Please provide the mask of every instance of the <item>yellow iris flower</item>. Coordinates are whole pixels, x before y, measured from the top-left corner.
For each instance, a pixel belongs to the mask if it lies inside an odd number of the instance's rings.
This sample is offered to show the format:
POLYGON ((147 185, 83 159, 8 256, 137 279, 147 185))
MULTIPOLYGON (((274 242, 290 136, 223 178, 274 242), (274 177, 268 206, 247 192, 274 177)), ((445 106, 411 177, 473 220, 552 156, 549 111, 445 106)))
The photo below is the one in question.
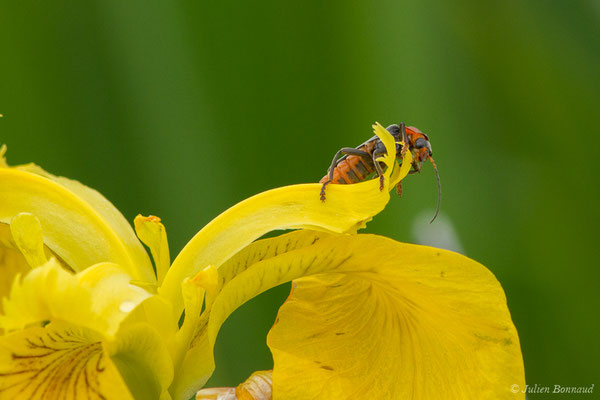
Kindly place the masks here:
POLYGON ((257 194, 224 212, 196 234, 171 264, 165 228, 157 217, 136 217, 134 231, 115 207, 97 192, 77 182, 52 175, 33 165, 9 167, 4 158, 5 146, 0 153, 0 399, 188 399, 198 393, 196 398, 260 398, 299 399, 476 399, 525 398, 510 391, 512 385, 524 386, 523 364, 517 333, 511 320, 503 290, 491 272, 473 260, 449 251, 397 242, 384 237, 355 233, 387 205, 390 189, 407 175, 412 157, 408 151, 398 167, 393 137, 377 123, 373 129, 387 147, 384 191, 376 179, 352 185, 329 185, 325 202, 319 201, 320 184, 293 185, 257 194), (236 389, 201 389, 214 371, 213 346, 221 325, 237 307, 265 290, 287 281, 293 281, 292 295, 281 308, 267 340, 274 357, 274 371, 257 373, 236 389), (275 238, 256 240, 269 231, 298 229, 275 238), (154 266, 141 243, 149 247, 154 266), (185 309, 183 324, 178 323, 185 309))

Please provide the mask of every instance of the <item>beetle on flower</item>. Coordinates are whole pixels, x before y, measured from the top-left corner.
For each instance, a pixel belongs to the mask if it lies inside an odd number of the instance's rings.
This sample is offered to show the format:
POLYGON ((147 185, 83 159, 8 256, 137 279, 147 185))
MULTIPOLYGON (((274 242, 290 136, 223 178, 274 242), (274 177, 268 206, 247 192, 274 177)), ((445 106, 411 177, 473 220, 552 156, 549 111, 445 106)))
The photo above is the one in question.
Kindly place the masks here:
POLYGON ((388 150, 378 161, 386 163, 383 191, 378 180, 328 187, 326 203, 319 200, 320 184, 293 185, 260 193, 228 209, 198 232, 171 264, 166 231, 158 217, 136 217, 135 232, 115 207, 97 192, 77 182, 49 174, 33 164, 9 167, 4 158, 6 147, 0 149, 0 390, 1 399, 154 399, 223 398, 272 396, 281 399, 413 399, 524 398, 509 391, 512 384, 524 385, 523 363, 517 333, 511 320, 503 290, 491 272, 473 260, 446 250, 397 242, 381 236, 355 233, 387 205, 390 190, 407 175, 412 159, 408 151, 398 166, 394 138, 378 123, 373 128, 388 150), (266 340, 274 357, 274 371, 258 373, 236 389, 201 389, 215 369, 213 348, 220 326, 237 307, 267 289, 292 280, 293 288, 266 340), (256 240, 269 231, 297 229, 271 239, 256 240), (155 267, 144 250, 141 241, 149 247, 155 267), (183 324, 178 322, 185 309, 183 324))

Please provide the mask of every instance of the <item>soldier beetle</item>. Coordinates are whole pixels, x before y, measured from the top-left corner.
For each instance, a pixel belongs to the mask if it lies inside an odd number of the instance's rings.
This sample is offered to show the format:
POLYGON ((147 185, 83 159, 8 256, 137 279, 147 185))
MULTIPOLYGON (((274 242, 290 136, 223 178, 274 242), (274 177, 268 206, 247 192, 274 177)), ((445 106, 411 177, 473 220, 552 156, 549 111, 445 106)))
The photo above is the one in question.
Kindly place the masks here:
MULTIPOLYGON (((319 182, 323 184, 320 194, 321 201, 326 201, 326 185, 331 184, 350 184, 365 181, 375 172, 380 180, 380 190, 384 189, 383 163, 376 161, 377 158, 387 153, 384 144, 376 135, 355 148, 344 147, 336 153, 327 174, 319 182)), ((437 167, 432 157, 432 148, 428 136, 415 127, 406 127, 404 123, 400 123, 400 125, 394 124, 387 127, 387 131, 393 136, 397 144, 397 157, 402 163, 402 157, 406 151, 412 151, 413 159, 409 174, 420 172, 422 163, 427 160, 431 162, 435 171, 438 187, 438 201, 435 214, 431 222, 436 218, 440 210, 441 196, 441 184, 437 167)), ((398 195, 402 195, 402 182, 399 182, 396 187, 398 195)))

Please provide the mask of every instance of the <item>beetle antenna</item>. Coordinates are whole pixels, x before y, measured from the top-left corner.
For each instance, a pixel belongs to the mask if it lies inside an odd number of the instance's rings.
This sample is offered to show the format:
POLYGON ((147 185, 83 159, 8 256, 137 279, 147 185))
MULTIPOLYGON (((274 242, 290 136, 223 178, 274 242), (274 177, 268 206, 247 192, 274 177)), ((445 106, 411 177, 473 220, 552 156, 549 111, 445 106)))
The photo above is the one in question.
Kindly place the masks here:
POLYGON ((440 209, 441 199, 441 184, 438 170, 436 165, 432 157, 428 155, 428 157, 434 168, 436 175, 438 186, 438 199, 436 211, 434 216, 430 222, 431 223, 435 220, 438 215, 440 209))

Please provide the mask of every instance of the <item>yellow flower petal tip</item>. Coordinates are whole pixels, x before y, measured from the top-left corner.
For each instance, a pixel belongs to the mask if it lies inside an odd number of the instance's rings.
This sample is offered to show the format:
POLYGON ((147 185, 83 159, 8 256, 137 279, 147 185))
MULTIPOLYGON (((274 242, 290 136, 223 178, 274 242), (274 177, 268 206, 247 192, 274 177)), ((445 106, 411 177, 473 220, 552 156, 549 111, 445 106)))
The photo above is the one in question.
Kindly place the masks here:
POLYGON ((146 222, 159 223, 162 221, 161 218, 156 216, 152 215, 146 217, 141 215, 142 214, 138 214, 136 217, 136 220, 138 220, 146 222))
POLYGON ((159 217, 151 215, 147 216, 138 215, 134 220, 134 224, 137 236, 150 250, 153 258, 156 271, 157 281, 160 286, 170 266, 170 254, 166 230, 159 217))
POLYGON ((44 250, 43 236, 41 224, 37 217, 29 213, 20 213, 13 218, 10 224, 11 231, 14 242, 31 267, 34 268, 46 263, 47 259, 44 250))
POLYGON ((216 294, 218 287, 219 274, 217 269, 213 266, 208 266, 203 270, 196 274, 189 282, 197 286, 204 288, 209 296, 212 297, 216 294))
POLYGON ((387 153, 382 156, 382 161, 384 161, 389 168, 393 166, 394 161, 396 157, 396 150, 395 141, 393 137, 380 123, 376 122, 372 127, 375 135, 382 141, 385 146, 387 153))
POLYGON ((379 157, 377 161, 385 162, 388 168, 386 171, 386 186, 388 191, 394 188, 396 184, 407 176, 410 170, 413 158, 410 151, 405 152, 402 158, 402 164, 400 168, 395 168, 397 164, 396 159, 396 145, 397 143, 392 135, 380 124, 377 121, 372 127, 375 135, 379 137, 386 147, 387 152, 384 156, 379 157))

